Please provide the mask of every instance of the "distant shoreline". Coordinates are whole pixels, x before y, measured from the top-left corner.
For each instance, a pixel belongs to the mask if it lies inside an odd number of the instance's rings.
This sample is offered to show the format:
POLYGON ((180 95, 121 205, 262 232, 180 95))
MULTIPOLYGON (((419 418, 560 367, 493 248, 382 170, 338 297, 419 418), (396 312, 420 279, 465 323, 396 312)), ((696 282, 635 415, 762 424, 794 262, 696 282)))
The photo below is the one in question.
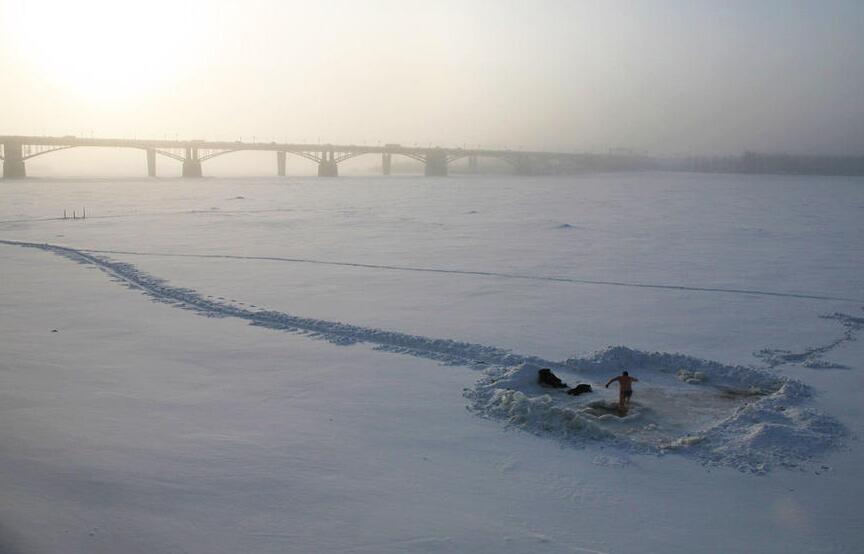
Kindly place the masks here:
POLYGON ((787 154, 770 154, 751 152, 746 152, 739 156, 698 156, 670 159, 662 161, 658 160, 656 168, 678 171, 688 171, 704 173, 758 174, 781 175, 838 176, 864 176, 864 156, 793 155, 787 154))

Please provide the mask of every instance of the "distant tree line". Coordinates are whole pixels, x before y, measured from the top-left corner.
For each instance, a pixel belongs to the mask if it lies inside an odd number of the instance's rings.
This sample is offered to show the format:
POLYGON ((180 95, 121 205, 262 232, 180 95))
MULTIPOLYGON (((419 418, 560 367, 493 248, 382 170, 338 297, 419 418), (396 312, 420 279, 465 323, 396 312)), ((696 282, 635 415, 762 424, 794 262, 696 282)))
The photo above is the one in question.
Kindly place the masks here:
POLYGON ((695 157, 679 158, 662 165, 669 169, 685 171, 724 173, 773 174, 864 176, 864 155, 860 156, 793 155, 789 154, 767 154, 748 151, 739 156, 716 157, 695 157))

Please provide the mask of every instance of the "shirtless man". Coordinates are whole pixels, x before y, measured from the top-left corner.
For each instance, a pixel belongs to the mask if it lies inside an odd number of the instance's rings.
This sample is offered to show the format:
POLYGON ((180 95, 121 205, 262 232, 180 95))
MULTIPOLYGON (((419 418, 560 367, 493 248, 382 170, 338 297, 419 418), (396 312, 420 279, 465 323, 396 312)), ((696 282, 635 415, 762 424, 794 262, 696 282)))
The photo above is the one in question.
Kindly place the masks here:
POLYGON ((629 376, 628 371, 623 371, 621 375, 610 379, 606 386, 607 389, 612 382, 619 381, 619 399, 618 410, 620 415, 624 416, 629 408, 632 392, 632 382, 638 382, 638 379, 629 376))

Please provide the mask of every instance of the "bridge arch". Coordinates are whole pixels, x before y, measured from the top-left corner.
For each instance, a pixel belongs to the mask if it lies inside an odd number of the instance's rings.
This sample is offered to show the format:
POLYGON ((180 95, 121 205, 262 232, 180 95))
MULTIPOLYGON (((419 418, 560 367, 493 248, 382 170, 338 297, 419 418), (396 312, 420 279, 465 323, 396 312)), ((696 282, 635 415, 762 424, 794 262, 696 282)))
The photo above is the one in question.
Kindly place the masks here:
POLYGON ((155 174, 155 162, 151 162, 151 158, 157 153, 173 159, 182 160, 183 158, 173 153, 141 146, 120 144, 107 149, 102 145, 80 144, 61 144, 43 145, 17 144, 8 142, 2 145, 4 155, 0 155, 3 162, 3 176, 8 178, 27 177, 27 171, 24 162, 50 154, 75 149, 95 149, 100 153, 106 150, 135 151, 147 150, 148 158, 148 169, 153 165, 153 171, 151 175, 155 174))
MULTIPOLYGON (((70 145, 54 146, 43 148, 34 147, 25 145, 23 154, 21 159, 26 160, 51 153, 74 148, 97 148, 104 149, 104 147, 87 145, 70 145)), ((181 161, 185 159, 182 155, 177 154, 167 150, 130 145, 131 146, 115 146, 116 149, 120 149, 143 150, 143 151, 152 150, 157 154, 176 160, 181 161)), ((1 155, 0 159, 4 159, 1 155)))

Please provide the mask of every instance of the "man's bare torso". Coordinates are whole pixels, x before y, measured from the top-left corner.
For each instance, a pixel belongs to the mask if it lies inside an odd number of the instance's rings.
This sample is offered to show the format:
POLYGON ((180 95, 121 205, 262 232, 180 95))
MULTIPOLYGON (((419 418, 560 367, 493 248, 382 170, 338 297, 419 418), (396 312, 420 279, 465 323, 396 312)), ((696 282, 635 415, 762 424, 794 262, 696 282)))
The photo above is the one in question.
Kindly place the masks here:
POLYGON ((612 380, 619 382, 621 392, 632 391, 632 383, 636 380, 629 376, 625 376, 621 375, 612 380))

